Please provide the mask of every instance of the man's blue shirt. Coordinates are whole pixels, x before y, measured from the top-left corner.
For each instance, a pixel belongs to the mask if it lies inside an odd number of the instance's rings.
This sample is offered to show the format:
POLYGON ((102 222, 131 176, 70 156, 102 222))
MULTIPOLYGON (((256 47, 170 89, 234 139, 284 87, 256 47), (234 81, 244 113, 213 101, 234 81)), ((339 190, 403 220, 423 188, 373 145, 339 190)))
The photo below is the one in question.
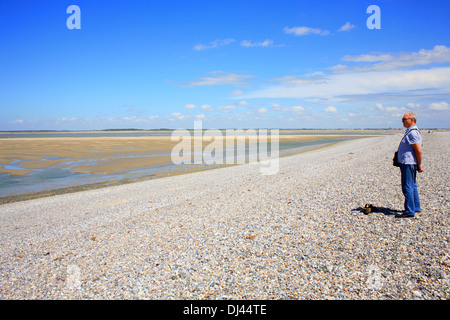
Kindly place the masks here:
POLYGON ((419 131, 416 125, 411 127, 407 129, 404 137, 401 141, 398 151, 398 162, 405 164, 417 164, 417 160, 415 154, 412 144, 420 143, 422 146, 422 139, 419 131))

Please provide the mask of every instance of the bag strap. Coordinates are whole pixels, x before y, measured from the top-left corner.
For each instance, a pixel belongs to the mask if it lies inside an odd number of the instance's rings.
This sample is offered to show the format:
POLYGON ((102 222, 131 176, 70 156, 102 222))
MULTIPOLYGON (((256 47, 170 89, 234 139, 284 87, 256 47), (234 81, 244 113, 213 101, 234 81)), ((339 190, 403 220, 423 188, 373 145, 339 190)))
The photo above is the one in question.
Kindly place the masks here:
POLYGON ((401 140, 399 144, 399 146, 397 149, 397 152, 399 148, 402 140, 407 136, 405 135, 408 135, 411 131, 416 130, 420 132, 418 129, 419 128, 414 128, 406 132, 402 139, 401 140))

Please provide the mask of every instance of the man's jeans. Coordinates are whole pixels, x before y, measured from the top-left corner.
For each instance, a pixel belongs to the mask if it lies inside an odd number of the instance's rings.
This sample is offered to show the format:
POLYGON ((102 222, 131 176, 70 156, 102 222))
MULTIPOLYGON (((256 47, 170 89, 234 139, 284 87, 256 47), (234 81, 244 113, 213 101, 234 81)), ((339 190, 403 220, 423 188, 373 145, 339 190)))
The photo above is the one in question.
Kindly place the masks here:
POLYGON ((404 208, 405 209, 404 214, 410 215, 414 216, 416 212, 420 212, 421 210, 419 197, 416 180, 417 165, 407 164, 400 164, 401 176, 402 187, 402 191, 405 197, 404 208))

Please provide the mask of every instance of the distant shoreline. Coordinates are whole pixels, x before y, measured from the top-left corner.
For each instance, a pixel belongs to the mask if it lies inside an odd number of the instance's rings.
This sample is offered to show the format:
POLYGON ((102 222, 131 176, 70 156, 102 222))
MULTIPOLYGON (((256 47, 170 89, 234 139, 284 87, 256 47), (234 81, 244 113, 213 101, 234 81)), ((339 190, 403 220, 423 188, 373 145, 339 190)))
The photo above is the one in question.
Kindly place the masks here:
MULTIPOLYGON (((159 136, 169 136, 177 129, 160 129, 142 130, 138 129, 134 130, 128 129, 119 130, 115 129, 107 129, 105 130, 35 130, 13 131, 0 131, 0 140, 5 139, 10 139, 26 137, 32 138, 47 137, 91 137, 114 136, 134 137, 159 136)), ((393 134, 401 131, 404 129, 274 129, 279 131, 281 135, 306 135, 311 134, 315 135, 330 134, 341 134, 345 133, 352 134, 372 134, 376 135, 393 134)), ((268 130, 274 130, 269 128, 263 128, 259 129, 217 129, 224 133, 228 130, 268 130)), ((195 129, 184 129, 191 132, 195 129)), ((204 132, 209 129, 203 129, 202 131, 204 132)), ((422 129, 426 131, 430 129, 422 129)))

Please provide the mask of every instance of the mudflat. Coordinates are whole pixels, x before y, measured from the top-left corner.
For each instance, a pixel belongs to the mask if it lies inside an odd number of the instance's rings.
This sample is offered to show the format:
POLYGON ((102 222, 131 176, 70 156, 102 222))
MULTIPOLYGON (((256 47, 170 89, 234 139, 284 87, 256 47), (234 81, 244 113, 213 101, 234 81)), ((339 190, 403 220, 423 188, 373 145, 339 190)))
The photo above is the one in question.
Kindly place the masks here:
MULTIPOLYGON (((79 165, 71 165, 71 171, 80 172, 110 174, 120 171, 153 166, 171 162, 171 151, 182 139, 172 141, 171 136, 153 136, 149 137, 74 137, 26 138, 0 139, 0 172, 16 175, 24 175, 34 172, 34 169, 39 169, 52 167, 59 168, 68 168, 68 161, 72 164, 78 160, 79 165), (24 161, 20 168, 25 170, 17 170, 5 167, 5 165, 18 160, 24 161)), ((346 135, 309 135, 282 135, 276 136, 279 142, 311 141, 346 135)), ((222 145, 226 147, 227 137, 221 135, 218 139, 223 139, 222 145)), ((272 137, 269 133, 267 139, 270 144, 272 137)), ((196 138, 192 137, 192 150, 196 138)), ((209 142, 203 141, 203 147, 207 146, 209 142)), ((235 139, 236 135, 230 138, 235 139)))

